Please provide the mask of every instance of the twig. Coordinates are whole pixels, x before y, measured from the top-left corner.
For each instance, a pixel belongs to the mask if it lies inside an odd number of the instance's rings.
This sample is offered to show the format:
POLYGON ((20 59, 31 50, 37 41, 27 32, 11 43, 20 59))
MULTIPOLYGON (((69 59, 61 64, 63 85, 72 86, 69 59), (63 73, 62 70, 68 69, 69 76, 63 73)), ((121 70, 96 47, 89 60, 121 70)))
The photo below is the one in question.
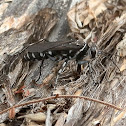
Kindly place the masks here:
POLYGON ((112 104, 99 100, 87 97, 83 96, 79 96, 69 95, 57 95, 55 96, 49 97, 36 100, 33 100, 22 104, 16 105, 7 109, 4 110, 0 112, 0 114, 2 114, 13 108, 15 108, 27 105, 40 102, 44 102, 49 100, 61 98, 77 98, 86 100, 91 101, 93 101, 107 106, 121 111, 124 109, 119 107, 118 107, 112 104))

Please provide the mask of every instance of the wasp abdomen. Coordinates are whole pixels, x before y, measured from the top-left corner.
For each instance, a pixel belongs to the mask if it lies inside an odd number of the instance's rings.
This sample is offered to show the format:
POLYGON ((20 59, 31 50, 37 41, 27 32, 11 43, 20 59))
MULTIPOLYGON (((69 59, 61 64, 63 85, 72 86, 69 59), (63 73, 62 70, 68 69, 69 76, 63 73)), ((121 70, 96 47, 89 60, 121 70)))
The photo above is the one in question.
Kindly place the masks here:
POLYGON ((24 60, 29 61, 38 59, 36 60, 43 60, 41 59, 45 58, 45 54, 44 53, 34 52, 27 52, 24 56, 24 60))

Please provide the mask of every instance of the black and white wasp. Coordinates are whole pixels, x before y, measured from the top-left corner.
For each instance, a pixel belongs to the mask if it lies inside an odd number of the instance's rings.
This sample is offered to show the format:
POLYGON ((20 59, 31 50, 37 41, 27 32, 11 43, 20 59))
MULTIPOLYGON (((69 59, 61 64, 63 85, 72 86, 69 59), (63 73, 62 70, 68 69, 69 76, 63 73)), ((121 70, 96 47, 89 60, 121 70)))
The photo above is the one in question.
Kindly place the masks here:
POLYGON ((96 54, 96 46, 91 46, 91 48, 89 44, 85 42, 82 45, 82 41, 81 44, 77 44, 74 39, 70 41, 58 42, 46 42, 34 44, 30 46, 26 49, 26 53, 23 58, 27 61, 42 60, 49 58, 54 61, 58 61, 64 59, 69 59, 67 60, 74 58, 76 59, 78 65, 79 64, 83 64, 87 62, 91 59, 95 58, 96 54))
POLYGON ((56 42, 45 42, 45 41, 40 43, 34 44, 30 46, 26 49, 26 54, 24 56, 24 60, 29 61, 39 60, 43 60, 49 58, 52 60, 57 61, 64 59, 67 59, 65 58, 69 59, 73 58, 77 52, 78 51, 82 48, 83 48, 83 47, 82 43, 81 45, 76 44, 74 40, 70 40, 72 41, 56 42))
POLYGON ((77 66, 78 64, 77 71, 80 72, 81 66, 82 65, 86 63, 89 63, 96 55, 96 51, 97 51, 95 46, 91 46, 87 43, 82 41, 80 45, 80 41, 70 40, 72 41, 56 42, 46 42, 34 44, 30 46, 26 49, 26 53, 23 58, 26 62, 27 61, 42 60, 42 64, 45 59, 49 58, 54 61, 56 61, 65 60, 65 61, 62 67, 64 67, 66 64, 68 60, 72 59, 76 60, 77 66))

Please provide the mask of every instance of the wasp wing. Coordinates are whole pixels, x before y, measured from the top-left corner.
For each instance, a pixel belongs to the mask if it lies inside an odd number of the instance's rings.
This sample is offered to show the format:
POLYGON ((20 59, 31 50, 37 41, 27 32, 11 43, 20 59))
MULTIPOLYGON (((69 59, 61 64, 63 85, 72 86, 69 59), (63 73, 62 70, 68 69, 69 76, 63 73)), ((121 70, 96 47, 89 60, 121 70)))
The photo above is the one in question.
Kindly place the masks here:
POLYGON ((69 50, 73 49, 71 50, 76 49, 83 47, 83 45, 77 45, 75 41, 73 40, 71 41, 57 42, 48 42, 38 43, 30 46, 26 49, 28 53, 29 52, 40 52, 38 53, 43 52, 54 50, 69 50))

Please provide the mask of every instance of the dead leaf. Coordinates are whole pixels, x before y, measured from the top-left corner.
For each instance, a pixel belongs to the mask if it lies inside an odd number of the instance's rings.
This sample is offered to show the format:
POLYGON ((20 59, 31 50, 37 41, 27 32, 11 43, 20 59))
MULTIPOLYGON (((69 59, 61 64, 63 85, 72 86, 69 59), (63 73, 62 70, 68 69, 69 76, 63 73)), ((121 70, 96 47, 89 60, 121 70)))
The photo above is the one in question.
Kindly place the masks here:
POLYGON ((126 68, 126 58, 125 60, 124 58, 123 63, 120 68, 120 70, 121 72, 125 70, 126 68))
POLYGON ((63 126, 65 122, 67 115, 66 113, 62 113, 56 123, 55 126, 63 126))
POLYGON ((114 118, 113 123, 115 123, 122 119, 124 119, 126 114, 126 109, 124 109, 121 113, 114 118))
POLYGON ((119 42, 116 47, 117 51, 117 55, 121 56, 122 57, 126 56, 126 32, 125 34, 122 41, 119 42))
POLYGON ((46 120, 46 115, 44 113, 40 112, 39 113, 31 114, 26 115, 18 117, 19 119, 22 118, 27 118, 33 121, 37 121, 42 122, 46 120))
POLYGON ((32 122, 32 121, 28 123, 27 126, 44 126, 44 124, 42 125, 40 125, 35 122, 32 122))
POLYGON ((61 86, 57 87, 57 88, 54 92, 53 90, 53 95, 59 94, 60 95, 64 95, 66 91, 64 86, 61 86))
POLYGON ((105 5, 104 6, 104 1, 106 0, 90 0, 86 1, 84 0, 74 6, 67 14, 69 24, 70 28, 73 31, 71 32, 84 33, 85 29, 84 31, 84 26, 89 24, 90 21, 95 18, 101 13, 107 9, 105 5))
POLYGON ((69 124, 69 123, 73 125, 76 124, 81 117, 82 115, 83 101, 84 100, 78 99, 77 99, 75 104, 71 107, 68 113, 68 114, 65 125, 69 124))
POLYGON ((76 91, 74 95, 77 96, 81 96, 81 95, 83 91, 84 90, 80 89, 76 91))
POLYGON ((46 122, 46 126, 52 126, 52 121, 51 112, 50 105, 47 109, 47 115, 46 122))
POLYGON ((16 113, 15 112, 15 108, 13 106, 13 108, 9 110, 9 119, 14 119, 16 113))
POLYGON ((1 123, 0 126, 8 126, 4 123, 1 123))

